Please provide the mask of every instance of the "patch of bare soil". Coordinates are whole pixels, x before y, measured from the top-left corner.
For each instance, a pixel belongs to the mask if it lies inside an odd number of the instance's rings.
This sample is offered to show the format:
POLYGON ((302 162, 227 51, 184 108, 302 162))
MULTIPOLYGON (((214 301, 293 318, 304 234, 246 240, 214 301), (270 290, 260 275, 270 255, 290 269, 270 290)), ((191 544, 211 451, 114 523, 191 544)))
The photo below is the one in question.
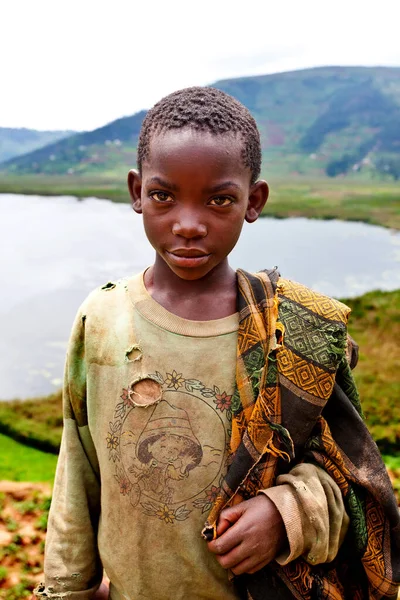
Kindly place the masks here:
POLYGON ((51 487, 47 484, 39 484, 1 481, 0 487, 0 598, 6 600, 19 600, 30 597, 36 584, 43 579, 43 556, 47 519, 51 496, 51 487))

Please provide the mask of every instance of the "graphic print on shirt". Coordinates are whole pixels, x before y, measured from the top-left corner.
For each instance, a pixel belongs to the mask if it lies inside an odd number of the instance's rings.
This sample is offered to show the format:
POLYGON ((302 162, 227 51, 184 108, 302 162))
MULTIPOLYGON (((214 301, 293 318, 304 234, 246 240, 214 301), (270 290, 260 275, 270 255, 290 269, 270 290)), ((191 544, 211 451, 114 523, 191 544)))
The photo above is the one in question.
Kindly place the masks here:
POLYGON ((197 379, 187 379, 174 370, 164 376, 157 372, 145 379, 161 388, 161 395, 153 402, 137 403, 138 396, 133 383, 124 388, 114 411, 114 420, 109 425, 110 429, 106 440, 110 458, 115 464, 114 476, 119 485, 119 491, 133 507, 151 517, 155 517, 169 524, 186 520, 193 509, 207 512, 219 491, 219 486, 226 471, 227 446, 230 435, 231 409, 231 395, 221 391, 217 386, 207 387, 197 379))

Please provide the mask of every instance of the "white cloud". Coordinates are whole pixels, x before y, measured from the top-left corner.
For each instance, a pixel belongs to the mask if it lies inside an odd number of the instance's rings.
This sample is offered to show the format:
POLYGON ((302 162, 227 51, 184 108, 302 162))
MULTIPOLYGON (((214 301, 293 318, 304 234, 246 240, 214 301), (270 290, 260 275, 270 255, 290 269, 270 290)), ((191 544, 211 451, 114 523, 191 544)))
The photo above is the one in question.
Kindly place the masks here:
POLYGON ((2 91, 0 126, 24 126, 53 129, 60 128, 91 129, 119 117, 150 106, 162 96, 181 87, 211 83, 217 79, 281 71, 327 64, 400 65, 400 48, 397 43, 400 6, 399 0, 381 0, 379 4, 356 0, 337 0, 329 3, 318 0, 282 0, 278 3, 267 0, 204 0, 195 4, 180 0, 136 2, 115 0, 111 3, 89 0, 35 0, 15 0, 1 5, 0 68, 2 91))

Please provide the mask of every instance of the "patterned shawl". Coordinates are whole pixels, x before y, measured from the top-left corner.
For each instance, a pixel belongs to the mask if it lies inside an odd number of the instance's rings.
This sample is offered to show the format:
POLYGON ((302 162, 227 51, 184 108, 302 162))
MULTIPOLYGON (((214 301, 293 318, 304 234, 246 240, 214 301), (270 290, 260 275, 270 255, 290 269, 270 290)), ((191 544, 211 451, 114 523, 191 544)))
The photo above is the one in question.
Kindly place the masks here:
POLYGON ((350 529, 335 560, 330 563, 312 566, 301 557, 283 567, 274 562, 254 574, 236 578, 239 593, 244 598, 256 600, 323 599, 329 600, 396 599, 400 570, 400 518, 389 479, 377 448, 363 422, 359 401, 350 368, 356 360, 356 346, 348 342, 346 323, 350 309, 338 301, 316 293, 301 285, 281 278, 276 270, 251 275, 238 270, 238 308, 240 315, 237 354, 236 390, 233 400, 233 411, 230 467, 203 530, 204 537, 209 540, 216 536, 216 523, 222 509, 254 496, 260 490, 274 485, 277 475, 289 471, 294 465, 294 460, 313 462, 326 470, 338 485, 343 494, 346 510, 351 520, 350 529))

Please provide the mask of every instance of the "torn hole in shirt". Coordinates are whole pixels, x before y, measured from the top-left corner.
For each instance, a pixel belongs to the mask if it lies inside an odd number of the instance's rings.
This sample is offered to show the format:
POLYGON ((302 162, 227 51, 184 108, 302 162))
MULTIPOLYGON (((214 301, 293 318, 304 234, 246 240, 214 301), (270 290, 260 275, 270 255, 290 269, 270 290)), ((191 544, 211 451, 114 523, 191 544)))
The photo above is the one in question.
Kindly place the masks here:
POLYGON ((133 345, 129 347, 126 351, 125 356, 125 361, 128 362, 135 362, 141 360, 143 355, 142 350, 139 344, 133 344, 133 345))
POLYGON ((136 378, 130 385, 128 390, 129 398, 135 406, 144 407, 156 404, 162 400, 162 388, 159 382, 150 376, 148 375, 136 378))

